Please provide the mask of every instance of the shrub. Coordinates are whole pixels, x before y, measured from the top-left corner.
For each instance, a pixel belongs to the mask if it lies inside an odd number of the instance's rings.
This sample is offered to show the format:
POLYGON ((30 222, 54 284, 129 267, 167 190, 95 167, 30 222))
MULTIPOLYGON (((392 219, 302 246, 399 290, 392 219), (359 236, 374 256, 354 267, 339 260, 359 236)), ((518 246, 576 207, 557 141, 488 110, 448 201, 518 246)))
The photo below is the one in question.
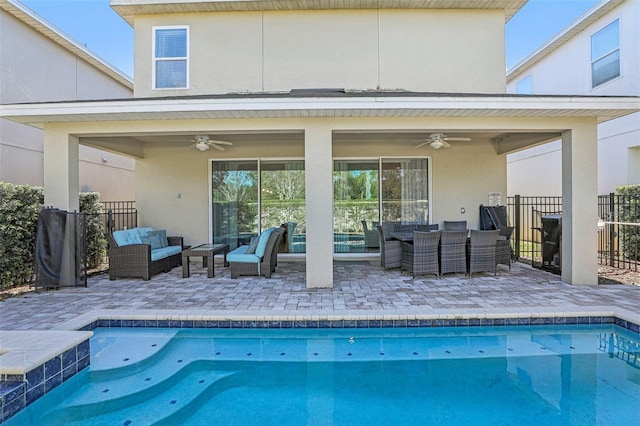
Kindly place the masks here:
POLYGON ((38 213, 40 208, 44 201, 43 188, 24 185, 16 185, 0 182, 0 287, 5 288, 30 282, 33 274, 33 259, 36 237, 38 213))
POLYGON ((104 236, 103 210, 100 200, 100 194, 96 192, 89 192, 85 193, 80 193, 79 204, 81 212, 86 214, 86 238, 87 244, 86 249, 87 269, 95 269, 101 264, 105 254, 106 246, 106 240, 104 236))
MULTIPOLYGON (((624 186, 616 188, 616 193, 619 195, 618 200, 619 207, 617 221, 629 223, 640 223, 640 184, 624 186)), ((640 226, 627 226, 621 225, 619 233, 620 237, 620 245, 623 256, 628 259, 635 260, 640 260, 640 226)))

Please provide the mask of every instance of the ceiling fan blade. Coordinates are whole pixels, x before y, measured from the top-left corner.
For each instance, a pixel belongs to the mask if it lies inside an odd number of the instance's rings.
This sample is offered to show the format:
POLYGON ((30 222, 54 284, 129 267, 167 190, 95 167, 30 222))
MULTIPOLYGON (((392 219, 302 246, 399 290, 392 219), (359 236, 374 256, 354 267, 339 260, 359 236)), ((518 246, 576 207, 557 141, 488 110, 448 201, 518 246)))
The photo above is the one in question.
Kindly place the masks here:
POLYGON ((427 140, 415 146, 415 148, 419 148, 427 144, 431 143, 431 140, 427 140))
POLYGON ((443 143, 443 147, 445 148, 449 148, 451 146, 448 142, 443 140, 442 143, 443 143))
POLYGON ((465 137, 447 137, 443 139, 447 141, 471 141, 471 138, 465 137))
POLYGON ((209 146, 214 148, 215 149, 219 151, 226 151, 226 149, 218 145, 216 144, 218 143, 210 143, 209 146))
POLYGON ((226 145, 230 146, 234 144, 231 142, 219 140, 210 139, 209 142, 222 145, 226 145))

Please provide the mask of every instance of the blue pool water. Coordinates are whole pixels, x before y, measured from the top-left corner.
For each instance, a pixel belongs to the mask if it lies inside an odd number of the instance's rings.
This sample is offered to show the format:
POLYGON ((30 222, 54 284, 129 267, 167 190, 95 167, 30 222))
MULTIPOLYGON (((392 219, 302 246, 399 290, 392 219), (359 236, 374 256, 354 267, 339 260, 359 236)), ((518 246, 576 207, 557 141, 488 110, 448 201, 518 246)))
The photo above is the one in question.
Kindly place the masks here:
POLYGON ((569 326, 373 329, 288 330, 258 329, 96 329, 91 342, 91 366, 7 421, 7 425, 334 425, 569 425, 640 425, 640 335, 614 325, 569 326))

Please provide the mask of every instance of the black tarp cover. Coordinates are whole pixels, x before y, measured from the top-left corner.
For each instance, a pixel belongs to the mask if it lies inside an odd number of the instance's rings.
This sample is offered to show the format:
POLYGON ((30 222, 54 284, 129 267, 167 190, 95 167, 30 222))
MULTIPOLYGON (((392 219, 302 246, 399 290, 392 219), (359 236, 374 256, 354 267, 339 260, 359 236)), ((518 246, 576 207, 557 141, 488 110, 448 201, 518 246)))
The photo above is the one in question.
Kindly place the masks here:
POLYGON ((53 288, 73 286, 86 286, 86 222, 85 215, 81 213, 72 213, 57 209, 45 208, 40 210, 38 218, 36 244, 34 258, 35 287, 53 288))
POLYGON ((507 213, 506 206, 488 206, 480 205, 480 230, 493 230, 508 226, 508 218, 507 213))

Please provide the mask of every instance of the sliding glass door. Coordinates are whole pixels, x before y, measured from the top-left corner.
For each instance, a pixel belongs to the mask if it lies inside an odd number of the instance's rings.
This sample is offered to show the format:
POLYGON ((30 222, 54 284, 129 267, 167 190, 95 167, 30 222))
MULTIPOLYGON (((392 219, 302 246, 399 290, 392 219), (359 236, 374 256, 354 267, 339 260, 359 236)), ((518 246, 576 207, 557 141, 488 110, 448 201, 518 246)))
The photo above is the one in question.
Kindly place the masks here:
POLYGON ((228 243, 232 250, 239 245, 248 244, 251 238, 267 228, 285 225, 287 229, 287 236, 280 251, 293 252, 305 252, 305 189, 304 162, 300 160, 262 160, 256 159, 235 161, 212 161, 212 222, 213 242, 218 243, 228 243))

